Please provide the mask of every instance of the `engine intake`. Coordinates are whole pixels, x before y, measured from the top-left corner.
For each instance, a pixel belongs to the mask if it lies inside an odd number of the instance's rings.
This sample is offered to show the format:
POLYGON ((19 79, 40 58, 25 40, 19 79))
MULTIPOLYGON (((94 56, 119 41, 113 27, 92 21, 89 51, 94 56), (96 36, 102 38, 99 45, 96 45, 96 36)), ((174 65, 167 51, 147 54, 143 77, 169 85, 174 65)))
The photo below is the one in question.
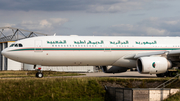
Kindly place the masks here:
POLYGON ((167 69, 172 67, 172 63, 170 61, 163 57, 142 57, 138 59, 137 58, 136 66, 138 70, 139 73, 144 74, 155 74, 164 73, 168 70, 167 69))

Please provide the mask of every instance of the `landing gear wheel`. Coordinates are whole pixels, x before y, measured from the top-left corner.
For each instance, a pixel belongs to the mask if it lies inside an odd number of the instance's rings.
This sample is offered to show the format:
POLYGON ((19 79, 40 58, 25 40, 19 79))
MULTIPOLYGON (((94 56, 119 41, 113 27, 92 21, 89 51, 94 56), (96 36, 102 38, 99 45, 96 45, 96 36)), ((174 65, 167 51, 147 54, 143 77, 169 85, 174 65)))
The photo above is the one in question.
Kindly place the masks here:
POLYGON ((172 72, 168 72, 168 77, 172 77, 172 72))
POLYGON ((164 77, 165 76, 163 72, 162 74, 156 74, 157 77, 164 77))
MULTIPOLYGON (((43 74, 40 67, 39 69, 38 67, 37 71, 38 71, 35 76, 38 78, 42 78, 43 76, 43 74)), ((34 65, 34 70, 36 67, 36 65, 34 65)))
POLYGON ((43 73, 39 72, 37 72, 36 75, 36 77, 41 78, 43 77, 43 73))
POLYGON ((167 75, 169 76, 167 77, 175 77, 177 73, 172 71, 170 73, 169 71, 167 75))

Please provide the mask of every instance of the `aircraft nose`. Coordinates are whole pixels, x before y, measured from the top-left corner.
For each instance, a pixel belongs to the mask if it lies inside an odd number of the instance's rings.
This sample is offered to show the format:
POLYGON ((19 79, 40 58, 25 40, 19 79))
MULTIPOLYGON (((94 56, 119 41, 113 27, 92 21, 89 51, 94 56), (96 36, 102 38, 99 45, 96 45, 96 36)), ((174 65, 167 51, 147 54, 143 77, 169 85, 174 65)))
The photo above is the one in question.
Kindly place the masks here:
POLYGON ((1 51, 1 54, 6 57, 7 55, 7 49, 5 49, 1 51))
POLYGON ((14 60, 18 60, 18 55, 17 54, 12 52, 10 48, 7 48, 3 50, 2 49, 1 54, 7 58, 14 60))

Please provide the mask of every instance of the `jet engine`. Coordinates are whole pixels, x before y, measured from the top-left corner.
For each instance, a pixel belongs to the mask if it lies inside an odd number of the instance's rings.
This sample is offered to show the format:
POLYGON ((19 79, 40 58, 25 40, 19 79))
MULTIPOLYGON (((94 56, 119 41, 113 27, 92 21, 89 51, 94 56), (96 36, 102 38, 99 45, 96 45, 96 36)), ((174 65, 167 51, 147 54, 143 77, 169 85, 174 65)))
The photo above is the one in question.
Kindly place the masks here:
POLYGON ((104 73, 117 73, 126 72, 128 68, 115 66, 101 66, 104 73))
POLYGON ((137 58, 136 66, 138 70, 139 73, 144 74, 155 74, 164 73, 168 70, 167 69, 172 67, 172 63, 170 61, 163 57, 142 57, 138 59, 137 58))

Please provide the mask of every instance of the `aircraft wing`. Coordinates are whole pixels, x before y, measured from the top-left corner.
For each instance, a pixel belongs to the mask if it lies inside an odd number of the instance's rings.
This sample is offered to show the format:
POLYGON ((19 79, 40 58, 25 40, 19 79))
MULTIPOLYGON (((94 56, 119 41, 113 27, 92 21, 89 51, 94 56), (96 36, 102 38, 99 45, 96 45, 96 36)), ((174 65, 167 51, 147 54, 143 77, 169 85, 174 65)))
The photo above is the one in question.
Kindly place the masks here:
POLYGON ((180 56, 180 50, 173 50, 169 51, 163 51, 149 52, 145 53, 147 52, 143 53, 141 53, 128 55, 123 58, 127 59, 136 59, 142 57, 146 57, 156 55, 165 55, 169 57, 176 56, 180 56))

